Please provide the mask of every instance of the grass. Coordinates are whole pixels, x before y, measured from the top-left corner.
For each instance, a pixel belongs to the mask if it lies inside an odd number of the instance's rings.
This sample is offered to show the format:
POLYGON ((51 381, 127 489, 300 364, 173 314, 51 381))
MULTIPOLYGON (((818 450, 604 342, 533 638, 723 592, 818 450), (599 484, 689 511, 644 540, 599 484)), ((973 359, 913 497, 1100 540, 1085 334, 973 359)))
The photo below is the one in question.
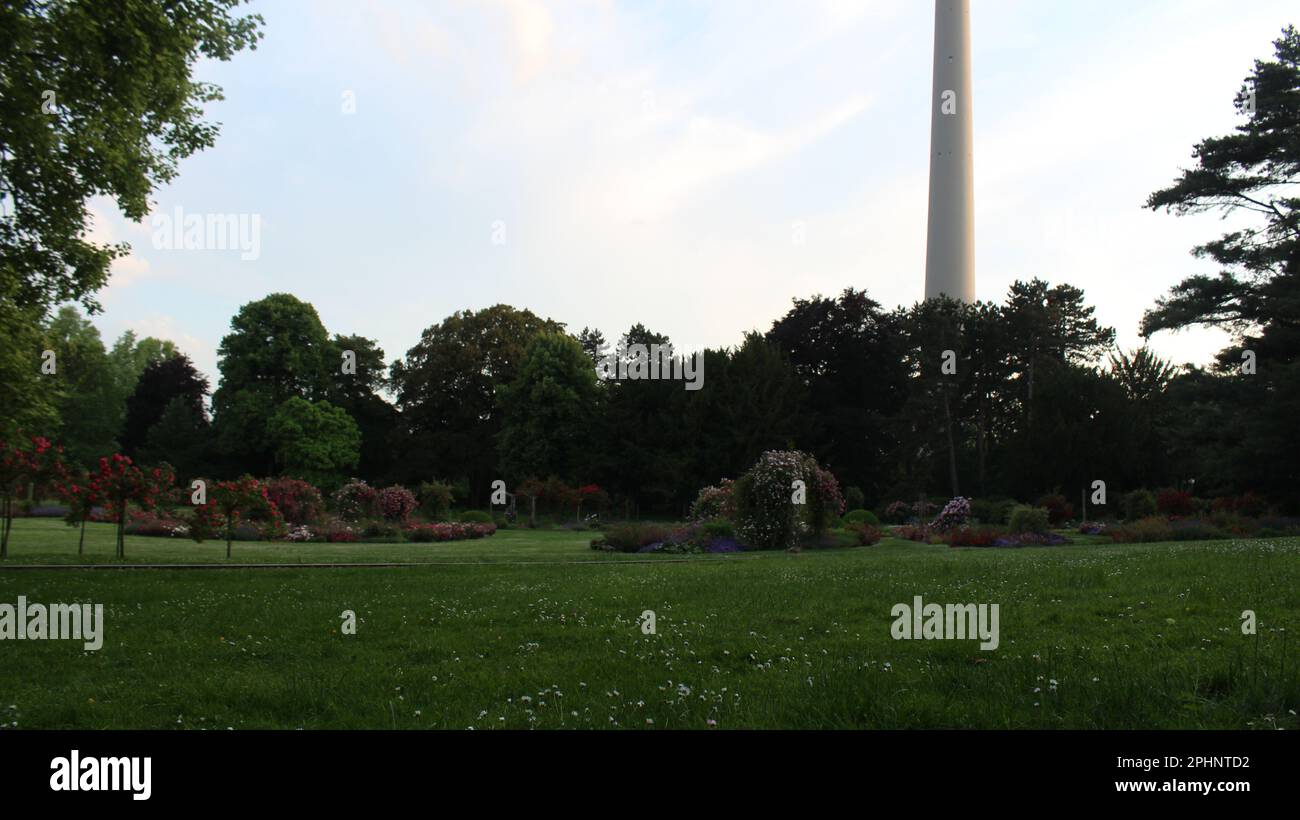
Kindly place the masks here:
MULTIPOLYGON (((0 641, 0 723, 9 728, 527 728, 706 728, 959 727, 1018 728, 1299 728, 1300 684, 1293 638, 1300 609, 1300 539, 966 550, 891 541, 868 548, 628 563, 586 549, 590 534, 511 530, 480 541, 423 545, 235 545, 235 560, 281 560, 295 550, 311 560, 405 554, 483 562, 398 568, 90 571, 79 570, 0 571, 0 601, 104 603, 106 636, 102 651, 86 653, 76 641, 0 641), (1001 647, 982 653, 974 642, 892 640, 890 608, 917 595, 929 602, 1001 604, 1001 647), (348 608, 360 619, 356 636, 339 634, 340 614, 348 608), (1239 616, 1248 608, 1259 614, 1258 634, 1242 635, 1239 616), (642 634, 638 620, 645 609, 656 612, 657 635, 642 634), (594 564, 545 563, 594 559, 594 564)), ((22 520, 15 526, 12 563, 75 555, 75 532, 22 520)), ((174 560, 182 551, 214 562, 223 547, 140 538, 127 543, 128 560, 174 560)), ((109 536, 95 533, 97 561, 109 557, 109 536)))
MULTIPOLYGON (((613 554, 590 549, 590 542, 599 533, 586 531, 509 529, 483 539, 436 543, 343 543, 233 542, 231 563, 427 562, 432 561, 467 561, 478 562, 556 560, 616 560, 646 556, 613 554)), ((57 519, 19 518, 14 521, 9 560, 13 563, 65 564, 116 563, 114 524, 87 524, 84 555, 77 555, 78 530, 57 519)), ((198 544, 190 539, 127 535, 125 551, 127 563, 227 563, 224 540, 211 540, 198 544)))

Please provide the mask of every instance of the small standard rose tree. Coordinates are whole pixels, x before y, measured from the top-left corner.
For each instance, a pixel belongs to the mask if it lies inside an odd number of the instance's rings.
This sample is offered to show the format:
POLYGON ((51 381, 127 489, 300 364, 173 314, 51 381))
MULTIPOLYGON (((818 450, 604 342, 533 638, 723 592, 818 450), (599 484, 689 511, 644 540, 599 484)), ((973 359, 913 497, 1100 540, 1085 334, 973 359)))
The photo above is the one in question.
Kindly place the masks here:
POLYGON ((529 523, 530 527, 536 527, 536 508, 537 500, 547 491, 544 483, 535 478, 526 478, 515 490, 515 495, 529 499, 530 504, 529 523))
POLYGON ((598 485, 593 483, 579 487, 576 491, 577 511, 577 520, 581 522, 581 514, 583 503, 591 503, 595 505, 599 508, 608 503, 608 494, 598 485))
POLYGON ((58 481, 64 470, 61 458, 61 450, 43 437, 30 437, 29 444, 11 443, 0 439, 0 560, 8 558, 8 547, 16 501, 32 485, 58 481))
POLYGON ((170 500, 175 486, 175 475, 170 465, 164 463, 152 468, 142 468, 134 464, 132 458, 115 453, 112 457, 100 457, 98 471, 90 476, 90 481, 94 483, 110 519, 117 524, 115 556, 119 558, 125 558, 125 529, 128 507, 133 502, 143 509, 153 509, 162 501, 170 500))
POLYGON ((79 555, 84 554, 84 539, 86 522, 91 518, 96 507, 101 506, 104 500, 98 481, 87 472, 83 471, 75 475, 64 476, 55 486, 55 491, 68 507, 68 512, 64 520, 69 526, 80 527, 78 550, 79 555))
POLYGON ((236 481, 220 481, 207 487, 207 502, 196 506, 190 521, 190 535, 198 544, 210 537, 223 537, 226 542, 226 558, 230 558, 232 554, 232 544, 237 527, 243 518, 261 514, 269 519, 268 528, 277 531, 283 529, 283 520, 274 502, 270 500, 267 485, 250 476, 245 476, 236 481))

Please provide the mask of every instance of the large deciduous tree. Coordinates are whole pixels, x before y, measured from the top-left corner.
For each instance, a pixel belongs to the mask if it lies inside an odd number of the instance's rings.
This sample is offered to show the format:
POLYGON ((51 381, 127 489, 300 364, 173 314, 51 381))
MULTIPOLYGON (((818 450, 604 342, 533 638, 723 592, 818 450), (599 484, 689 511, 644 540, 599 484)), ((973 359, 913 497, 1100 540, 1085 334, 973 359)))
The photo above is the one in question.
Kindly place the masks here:
POLYGON ((549 331, 537 334, 528 345, 515 379, 503 389, 499 402, 505 419, 498 438, 502 472, 508 481, 516 481, 531 475, 558 476, 571 481, 582 479, 586 467, 591 419, 596 415, 599 397, 596 374, 591 359, 578 341, 563 332, 549 331))
POLYGON ((149 194, 175 177, 180 160, 214 144, 218 126, 203 119, 205 104, 221 98, 219 87, 193 78, 194 65, 202 59, 225 60, 258 42, 261 17, 232 14, 240 0, 195 0, 161 3, 148 0, 32 0, 0 4, 0 215, 0 299, 43 312, 59 302, 78 300, 93 313, 98 307, 93 295, 107 280, 112 260, 128 251, 125 245, 91 241, 89 198, 110 196, 128 218, 139 221, 149 212, 149 194))
POLYGON ((472 503, 486 499, 498 465, 495 441, 502 427, 498 388, 514 380, 530 339, 544 331, 563 331, 563 325, 506 305, 498 305, 480 310, 458 312, 422 332, 421 340, 391 367, 391 382, 402 417, 397 443, 401 456, 394 474, 408 484, 440 475, 468 481, 472 503))
POLYGON ((209 386, 207 379, 198 372, 188 357, 183 354, 177 354, 165 360, 148 364, 140 375, 134 390, 125 403, 126 410, 121 439, 123 452, 135 458, 140 448, 145 445, 150 431, 163 417, 164 413, 173 401, 178 400, 196 424, 207 422, 204 402, 209 386))

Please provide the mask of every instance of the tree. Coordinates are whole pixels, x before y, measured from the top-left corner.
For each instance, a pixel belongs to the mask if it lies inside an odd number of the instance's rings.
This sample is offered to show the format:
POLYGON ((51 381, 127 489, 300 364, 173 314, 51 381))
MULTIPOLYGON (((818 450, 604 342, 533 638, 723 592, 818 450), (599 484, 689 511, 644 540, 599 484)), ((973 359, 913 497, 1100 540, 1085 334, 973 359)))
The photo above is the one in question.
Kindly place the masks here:
POLYGON ((149 212, 149 194, 175 177, 180 160, 214 144, 218 126, 202 120, 204 104, 222 98, 218 86, 193 79, 193 67, 201 58, 225 60, 259 40, 260 15, 232 16, 237 0, 194 0, 182 3, 158 3, 145 0, 44 0, 0 5, 0 181, 0 299, 43 312, 59 302, 78 300, 93 313, 99 309, 92 294, 107 282, 111 261, 127 252, 126 245, 98 244, 85 237, 91 225, 87 202, 93 196, 111 196, 128 219, 139 221, 149 212))
POLYGON ((117 404, 123 413, 123 423, 125 419, 125 405, 128 398, 135 390, 140 377, 149 364, 162 362, 180 353, 173 342, 152 337, 138 338, 134 331, 126 330, 118 338, 108 352, 108 363, 117 404))
POLYGON ((498 437, 498 450, 502 453, 500 466, 505 476, 515 479, 537 474, 556 475, 575 480, 583 470, 590 422, 595 413, 598 399, 596 374, 589 358, 577 340, 560 331, 542 331, 529 343, 515 379, 502 391, 500 403, 503 413, 502 427, 498 437))
POLYGON ((345 472, 355 467, 359 458, 361 436, 355 422, 344 410, 324 401, 313 403, 299 397, 292 397, 281 404, 267 423, 267 438, 274 448, 277 464, 283 473, 328 488, 339 485, 345 472))
POLYGON ((1221 326, 1237 333, 1234 344, 1219 355, 1215 368, 1219 381, 1209 373, 1193 372, 1177 379, 1171 393, 1205 408, 1219 423, 1219 427, 1204 427, 1205 416, 1184 418, 1187 430, 1169 429, 1178 440, 1182 469, 1225 491, 1250 487, 1264 492, 1287 509, 1300 509, 1300 445, 1292 432, 1300 409, 1300 234, 1300 71, 1300 31, 1289 25, 1274 43, 1274 60, 1258 60, 1234 104, 1243 120, 1230 135, 1202 140, 1194 149, 1195 166, 1182 172, 1171 186, 1151 194, 1146 206, 1180 215, 1206 212, 1253 217, 1252 223, 1193 248, 1193 255, 1220 265, 1217 276, 1199 274, 1185 278, 1143 316, 1143 335, 1195 325, 1221 326), (1245 358, 1254 362, 1249 372, 1242 366, 1245 358))
POLYGON ((144 444, 138 448, 138 456, 147 463, 165 461, 173 465, 178 475, 187 480, 208 474, 213 460, 211 426, 201 406, 196 410, 189 397, 181 395, 171 399, 164 409, 159 420, 149 428, 144 444))
POLYGON ((542 331, 563 331, 563 325, 503 304, 476 311, 461 311, 424 330, 420 342, 390 368, 391 384, 401 416, 396 448, 403 454, 393 472, 406 484, 439 473, 454 481, 464 477, 471 489, 471 503, 486 498, 497 469, 496 441, 502 425, 498 389, 514 381, 528 343, 542 331), (447 464, 463 471, 459 476, 446 474, 447 464))
POLYGON ((1294 188, 1300 181, 1300 31, 1289 25, 1274 43, 1275 61, 1257 61, 1234 105, 1245 120, 1231 135, 1203 140, 1194 148, 1195 167, 1183 171, 1173 185, 1152 194, 1145 205, 1181 215, 1217 211, 1224 215, 1244 213, 1263 219, 1261 223, 1233 231, 1193 249, 1195 257, 1211 259, 1224 268, 1217 277, 1191 276, 1174 288, 1143 320, 1144 335, 1195 324, 1222 325, 1237 330, 1280 323, 1295 327, 1300 320, 1300 301, 1294 297, 1300 284, 1300 199, 1294 188))
POLYGON ((221 382, 213 398, 215 423, 222 450, 244 467, 264 475, 273 469, 275 444, 266 437, 269 419, 287 399, 296 397, 315 402, 325 397, 341 364, 334 347, 313 306, 288 294, 277 293, 243 305, 231 322, 231 332, 223 338, 218 350, 221 382))
POLYGON ((102 499, 112 521, 116 522, 116 558, 125 558, 125 530, 130 504, 134 502, 144 509, 152 509, 174 490, 175 477, 169 465, 165 463, 153 468, 141 468, 130 458, 116 452, 110 457, 100 457, 98 470, 90 475, 90 484, 95 494, 102 499))
POLYGON ((55 372, 47 377, 55 391, 55 403, 60 419, 59 438, 65 449, 68 462, 84 466, 92 464, 100 457, 117 451, 116 437, 120 430, 122 409, 115 391, 105 349, 98 330, 73 307, 64 305, 51 320, 46 330, 47 342, 55 355, 55 372))
POLYGON ((584 327, 577 337, 578 341, 589 358, 593 367, 596 367, 607 354, 608 348, 604 335, 600 330, 584 327))
POLYGON ((207 489, 209 497, 205 504, 195 507, 190 520, 190 535, 197 544, 215 535, 226 541, 226 559, 232 558, 232 542, 241 519, 246 516, 263 515, 269 519, 269 530, 283 532, 283 519, 277 507, 269 498, 268 486, 247 475, 237 480, 217 482, 207 489))
POLYGON ((386 387, 387 373, 383 350, 374 340, 355 335, 335 335, 332 341, 335 352, 333 358, 332 385, 325 395, 330 403, 345 410, 356 422, 361 434, 361 442, 358 471, 361 476, 375 478, 387 475, 393 464, 392 437, 398 425, 398 414, 395 408, 378 393, 386 387), (345 372, 342 363, 346 354, 350 354, 350 372, 345 372))
POLYGON ((31 486, 48 482, 57 482, 65 471, 59 448, 42 436, 33 436, 26 442, 0 440, 0 560, 6 559, 14 514, 14 501, 31 486))
POLYGON ((39 308, 21 308, 7 298, 0 298, 0 369, 0 383, 4 388, 4 397, 0 404, 0 437, 14 437, 22 429, 39 431, 52 436, 57 431, 58 418, 54 392, 49 389, 49 377, 41 372, 43 350, 47 349, 45 333, 39 308))
POLYGON ((208 381, 195 368, 187 356, 178 353, 169 358, 148 364, 140 375, 134 390, 126 400, 125 420, 121 436, 122 448, 126 454, 134 456, 146 442, 150 431, 162 418, 169 405, 174 401, 180 401, 189 418, 205 426, 207 421, 204 400, 208 391, 208 381))
MULTIPOLYGON (((780 346, 788 357, 807 394, 806 406, 798 417, 800 443, 851 483, 866 488, 873 497, 884 489, 888 459, 895 443, 890 439, 888 419, 897 413, 906 397, 907 377, 901 329, 866 292, 847 288, 836 299, 815 296, 807 300, 795 299, 793 308, 773 324, 766 337, 780 346)), ((745 465, 758 456, 757 452, 748 454, 745 465)))

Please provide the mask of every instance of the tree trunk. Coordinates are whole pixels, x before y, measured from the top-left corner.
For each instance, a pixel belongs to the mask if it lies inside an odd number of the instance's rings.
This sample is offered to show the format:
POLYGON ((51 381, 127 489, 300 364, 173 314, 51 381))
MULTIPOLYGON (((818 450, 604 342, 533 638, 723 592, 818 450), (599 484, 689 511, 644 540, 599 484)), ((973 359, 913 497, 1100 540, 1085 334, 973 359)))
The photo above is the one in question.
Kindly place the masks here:
POLYGON ((86 519, 84 516, 81 520, 78 555, 84 555, 84 538, 86 526, 86 519))
POLYGON ((0 508, 0 514, 4 518, 0 523, 0 560, 5 560, 8 556, 8 547, 11 524, 11 502, 10 497, 6 495, 0 508))
POLYGON ((983 496, 987 494, 986 483, 987 437, 987 395, 981 395, 979 406, 978 430, 977 435, 978 475, 977 479, 980 495, 983 496))
POLYGON ((946 387, 941 385, 942 389, 943 401, 948 448, 948 454, 949 468, 952 496, 956 497, 960 495, 955 450, 955 443, 949 398, 946 387))

